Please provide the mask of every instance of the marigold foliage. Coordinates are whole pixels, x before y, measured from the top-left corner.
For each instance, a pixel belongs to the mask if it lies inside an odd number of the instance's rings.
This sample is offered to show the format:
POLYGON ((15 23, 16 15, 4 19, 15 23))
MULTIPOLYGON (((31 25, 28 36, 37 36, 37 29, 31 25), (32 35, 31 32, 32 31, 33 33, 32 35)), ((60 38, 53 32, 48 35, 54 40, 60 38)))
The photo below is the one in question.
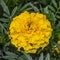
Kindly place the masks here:
POLYGON ((19 52, 21 47, 22 48, 23 48, 26 53, 36 53, 37 49, 42 48, 42 49, 48 45, 49 44, 49 40, 51 36, 52 32, 51 24, 48 20, 45 15, 38 13, 33 13, 35 12, 30 13, 26 11, 17 16, 13 18, 13 20, 10 25, 9 29, 10 31, 9 38, 11 39, 11 43, 17 47, 19 52))

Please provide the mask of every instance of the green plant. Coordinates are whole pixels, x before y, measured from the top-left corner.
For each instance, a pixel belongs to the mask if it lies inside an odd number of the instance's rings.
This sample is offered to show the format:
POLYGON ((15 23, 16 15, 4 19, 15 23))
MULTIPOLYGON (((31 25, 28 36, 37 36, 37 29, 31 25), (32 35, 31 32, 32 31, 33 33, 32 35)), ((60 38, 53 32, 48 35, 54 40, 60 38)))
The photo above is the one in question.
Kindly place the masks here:
POLYGON ((19 0, 21 1, 17 0, 16 1, 14 0, 0 0, 0 5, 2 6, 2 10, 3 12, 0 11, 3 16, 0 17, 0 60, 60 60, 60 52, 59 54, 54 51, 53 53, 52 50, 55 45, 59 47, 60 49, 60 45, 56 43, 59 39, 60 41, 60 0, 36 0, 38 1, 34 0, 36 1, 28 0, 30 1, 26 0, 25 1, 23 0, 19 0), (32 12, 32 11, 45 14, 50 21, 52 26, 53 30, 52 36, 50 40, 50 44, 47 46, 47 50, 43 49, 45 50, 42 51, 39 49, 36 54, 27 54, 24 52, 23 51, 19 52, 16 50, 14 46, 11 46, 10 41, 8 37, 9 31, 9 25, 12 20, 13 16, 14 18, 15 16, 20 14, 21 12, 26 11, 26 10, 32 12), (50 1, 50 3, 46 2, 49 1, 50 1), (10 2, 13 1, 12 3, 10 2))

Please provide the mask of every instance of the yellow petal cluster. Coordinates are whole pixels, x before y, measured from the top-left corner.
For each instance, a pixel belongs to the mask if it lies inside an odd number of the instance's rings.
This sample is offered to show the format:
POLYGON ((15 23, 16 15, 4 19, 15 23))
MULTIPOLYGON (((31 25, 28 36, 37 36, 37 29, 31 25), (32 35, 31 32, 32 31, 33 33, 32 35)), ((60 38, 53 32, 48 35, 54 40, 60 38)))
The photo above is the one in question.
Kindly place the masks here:
POLYGON ((41 46, 42 49, 48 45, 49 44, 49 40, 51 36, 52 32, 51 24, 48 20, 45 15, 38 13, 31 12, 33 13, 31 13, 27 11, 24 12, 17 16, 13 18, 12 22, 11 23, 9 28, 10 32, 9 37, 11 39, 11 43, 17 47, 18 51, 20 51, 20 48, 23 48, 26 53, 36 53, 37 49, 39 49, 41 46))

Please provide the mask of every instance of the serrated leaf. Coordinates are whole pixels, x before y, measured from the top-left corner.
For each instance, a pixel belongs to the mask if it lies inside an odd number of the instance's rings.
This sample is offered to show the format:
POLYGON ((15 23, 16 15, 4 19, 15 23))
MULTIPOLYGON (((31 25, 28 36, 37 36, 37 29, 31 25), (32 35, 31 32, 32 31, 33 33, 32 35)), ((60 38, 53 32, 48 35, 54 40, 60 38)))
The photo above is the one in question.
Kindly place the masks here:
POLYGON ((11 57, 12 58, 17 58, 19 56, 15 54, 15 53, 7 51, 8 52, 5 52, 6 55, 11 57))
POLYGON ((9 59, 13 57, 10 56, 3 56, 4 59, 9 59))
POLYGON ((9 20, 4 18, 0 18, 0 22, 5 22, 3 23, 9 22, 9 20))
POLYGON ((60 19, 60 16, 58 15, 55 16, 59 19, 60 19))
POLYGON ((52 0, 52 2, 55 8, 57 8, 57 4, 55 0, 52 0))
POLYGON ((28 4, 33 8, 35 12, 39 12, 39 9, 31 3, 28 4))
POLYGON ((41 2, 41 4, 46 5, 47 5, 47 1, 49 0, 45 1, 47 0, 40 0, 41 2))
POLYGON ((55 12, 55 9, 51 6, 50 5, 48 6, 51 11, 55 12))
POLYGON ((39 60, 43 60, 44 56, 43 58, 43 53, 41 53, 39 59, 39 60))
POLYGON ((60 22, 56 25, 59 27, 60 27, 60 22))
POLYGON ((4 12, 3 16, 8 18, 9 16, 5 13, 4 12))
POLYGON ((28 11, 33 9, 31 8, 27 8, 24 10, 28 10, 28 11))
POLYGON ((51 12, 52 19, 55 23, 56 19, 54 13, 51 12))
POLYGON ((2 33, 0 33, 0 43, 6 43, 5 35, 2 33))
POLYGON ((17 10, 17 5, 13 10, 11 14, 11 18, 14 16, 17 10))
POLYGON ((31 3, 29 3, 25 4, 21 9, 20 7, 20 11, 22 11, 26 9, 26 8, 29 9, 26 7, 31 6, 30 9, 31 7, 34 11, 39 12, 39 9, 31 3))
POLYGON ((31 56, 22 51, 21 52, 26 56, 27 60, 33 60, 31 56))
POLYGON ((52 26, 54 26, 56 21, 56 19, 54 13, 51 12, 50 15, 51 13, 50 19, 51 17, 52 26))
POLYGON ((15 60, 17 59, 11 58, 7 59, 10 60, 15 60))
POLYGON ((0 0, 1 4, 1 6, 2 6, 5 13, 10 16, 10 14, 9 10, 7 6, 3 0, 0 0))
POLYGON ((20 11, 22 11, 28 7, 30 3, 25 4, 21 9, 20 7, 20 11))
POLYGON ((4 45, 4 49, 5 48, 10 45, 10 41, 8 42, 4 45))
POLYGON ((27 60, 27 57, 25 55, 21 55, 20 57, 26 60, 27 60))
POLYGON ((11 60, 15 60, 16 58, 9 56, 2 56, 3 59, 11 60))
POLYGON ((26 60, 24 59, 20 57, 19 56, 18 60, 26 60))
POLYGON ((6 32, 5 33, 7 32, 2 23, 0 23, 1 31, 2 33, 6 32))
POLYGON ((46 56, 45 60, 50 60, 50 55, 49 52, 46 56))
POLYGON ((43 14, 44 10, 40 4, 40 10, 43 14))
POLYGON ((44 8, 44 13, 49 14, 48 6, 44 8))

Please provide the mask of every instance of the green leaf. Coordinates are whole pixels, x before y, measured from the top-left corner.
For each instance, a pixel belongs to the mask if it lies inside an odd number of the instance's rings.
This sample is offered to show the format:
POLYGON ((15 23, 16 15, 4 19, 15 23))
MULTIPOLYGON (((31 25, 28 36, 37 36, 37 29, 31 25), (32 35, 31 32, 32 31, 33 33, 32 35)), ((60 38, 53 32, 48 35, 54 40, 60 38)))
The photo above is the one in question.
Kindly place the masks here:
POLYGON ((30 3, 25 4, 21 9, 20 7, 20 11, 23 11, 24 10, 28 7, 30 3))
POLYGON ((12 57, 9 56, 3 56, 4 59, 8 59, 12 57))
POLYGON ((56 20, 54 13, 50 12, 50 21, 52 22, 52 26, 54 29, 56 20))
POLYGON ((9 24, 5 23, 2 25, 7 29, 8 29, 8 25, 9 24))
POLYGON ((5 44, 7 42, 6 40, 6 36, 3 32, 2 34, 0 30, 0 43, 5 44))
POLYGON ((9 20, 5 18, 0 18, 0 22, 4 22, 5 23, 9 22, 9 20))
POLYGON ((4 32, 7 33, 7 31, 5 27, 4 27, 2 23, 0 23, 0 26, 3 34, 4 32))
POLYGON ((44 10, 40 4, 40 10, 43 14, 44 10))
POLYGON ((55 8, 57 8, 57 4, 55 0, 52 0, 52 2, 55 8))
POLYGON ((3 16, 8 18, 9 16, 5 13, 4 12, 3 16))
POLYGON ((44 56, 43 58, 43 53, 41 53, 39 59, 39 60, 43 60, 44 56))
POLYGON ((54 10, 53 6, 49 6, 51 5, 48 6, 51 11, 55 12, 55 8, 54 10))
POLYGON ((13 10, 11 14, 11 18, 14 16, 17 11, 17 7, 18 9, 17 5, 13 10))
POLYGON ((44 5, 45 7, 47 5, 49 1, 47 0, 48 1, 44 0, 40 0, 40 3, 44 5))
POLYGON ((60 29, 60 21, 57 25, 57 27, 59 27, 60 29))
POLYGON ((17 59, 11 58, 7 59, 10 60, 15 60, 17 59))
POLYGON ((31 56, 22 51, 21 52, 26 56, 27 60, 33 60, 31 56))
POLYGON ((19 57, 18 60, 26 60, 21 57, 19 57))
POLYGON ((59 8, 60 6, 60 0, 59 2, 59 8))
POLYGON ((50 60, 50 55, 49 52, 46 56, 45 60, 50 60))
POLYGON ((39 9, 31 3, 28 3, 23 6, 22 8, 20 8, 20 11, 22 11, 25 10, 26 8, 28 9, 27 7, 30 7, 30 10, 32 8, 35 12, 39 12, 39 9), (31 7, 30 6, 31 6, 31 7))
POLYGON ((1 4, 1 6, 2 6, 5 13, 9 16, 10 16, 10 13, 8 8, 3 0, 0 0, 1 4))
POLYGON ((10 45, 10 41, 8 42, 4 45, 3 49, 6 50, 6 47, 10 45))
POLYGON ((10 0, 4 0, 5 4, 6 3, 10 0))
POLYGON ((44 13, 49 14, 48 6, 44 8, 44 13))
POLYGON ((55 2, 57 1, 56 0, 52 0, 50 5, 48 5, 49 9, 49 12, 50 10, 52 14, 53 13, 56 19, 60 19, 60 8, 59 4, 60 6, 60 1, 55 2), (57 6, 57 4, 58 4, 58 5, 57 6))
POLYGON ((60 19, 60 16, 58 15, 55 16, 59 19, 60 19))
POLYGON ((35 12, 39 12, 39 9, 31 3, 28 4, 33 8, 35 12))
POLYGON ((9 60, 15 60, 15 58, 13 58, 10 56, 3 56, 2 58, 9 60))
POLYGON ((8 52, 5 52, 6 55, 12 58, 17 58, 19 56, 15 54, 15 53, 7 51, 8 52))
POLYGON ((27 8, 24 10, 28 10, 28 11, 33 9, 31 8, 27 8))
POLYGON ((51 12, 51 17, 53 22, 54 21, 55 23, 56 19, 54 13, 51 12))

